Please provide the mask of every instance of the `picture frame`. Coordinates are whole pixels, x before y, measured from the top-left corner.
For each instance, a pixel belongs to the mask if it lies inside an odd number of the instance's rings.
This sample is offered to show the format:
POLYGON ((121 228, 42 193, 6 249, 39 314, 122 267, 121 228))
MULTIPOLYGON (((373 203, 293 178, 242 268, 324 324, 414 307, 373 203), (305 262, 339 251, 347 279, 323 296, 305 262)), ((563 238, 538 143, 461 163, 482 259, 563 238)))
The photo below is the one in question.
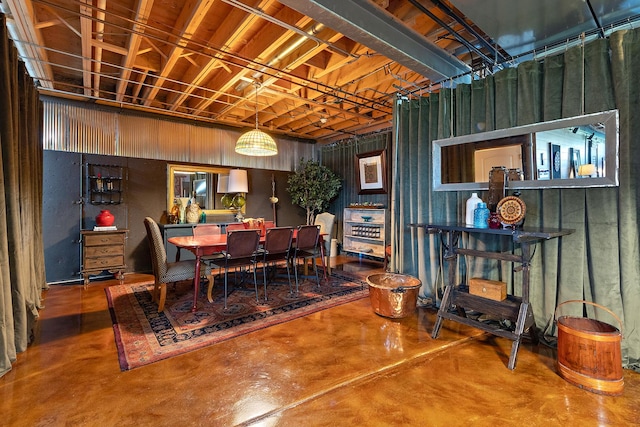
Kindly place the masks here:
POLYGON ((562 164, 560 145, 549 143, 550 147, 551 155, 550 159, 551 171, 551 179, 561 179, 561 162, 562 164))
POLYGON ((357 183, 359 191, 358 194, 387 194, 387 183, 386 160, 385 149, 355 155, 356 157, 356 165, 357 183))

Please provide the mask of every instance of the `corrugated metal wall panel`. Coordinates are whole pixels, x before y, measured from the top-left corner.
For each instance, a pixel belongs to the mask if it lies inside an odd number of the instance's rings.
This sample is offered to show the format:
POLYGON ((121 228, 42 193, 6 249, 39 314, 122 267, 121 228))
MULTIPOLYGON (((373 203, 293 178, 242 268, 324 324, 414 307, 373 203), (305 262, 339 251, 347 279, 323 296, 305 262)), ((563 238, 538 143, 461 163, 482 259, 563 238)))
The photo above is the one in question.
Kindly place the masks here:
POLYGON ((118 138, 121 156, 137 158, 147 158, 160 160, 164 160, 168 158, 162 156, 162 151, 158 143, 160 130, 157 125, 157 119, 125 115, 120 115, 119 119, 118 138), (136 141, 136 143, 129 143, 125 141, 136 141))
POLYGON ((44 102, 44 149, 72 152, 81 152, 111 155, 117 155, 116 139, 117 125, 116 113, 82 108, 62 101, 44 102))
POLYGON ((300 158, 311 159, 317 158, 315 145, 281 137, 275 138, 279 151, 278 155, 267 157, 250 157, 237 154, 234 150, 235 142, 242 134, 240 130, 210 127, 114 111, 90 105, 79 105, 72 101, 47 97, 43 97, 44 109, 44 149, 61 151, 87 153, 191 163, 197 163, 237 167, 274 170, 292 171, 300 158))

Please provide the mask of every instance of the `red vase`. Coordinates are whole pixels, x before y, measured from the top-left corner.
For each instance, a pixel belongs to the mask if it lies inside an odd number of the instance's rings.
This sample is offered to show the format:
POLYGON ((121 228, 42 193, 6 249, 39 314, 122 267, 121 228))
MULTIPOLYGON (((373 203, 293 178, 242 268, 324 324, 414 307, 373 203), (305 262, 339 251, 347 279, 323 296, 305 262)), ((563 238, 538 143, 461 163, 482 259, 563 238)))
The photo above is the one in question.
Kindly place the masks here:
POLYGON ((110 212, 109 210, 101 210, 100 214, 97 215, 95 219, 96 221, 97 226, 112 226, 114 222, 115 218, 110 212))

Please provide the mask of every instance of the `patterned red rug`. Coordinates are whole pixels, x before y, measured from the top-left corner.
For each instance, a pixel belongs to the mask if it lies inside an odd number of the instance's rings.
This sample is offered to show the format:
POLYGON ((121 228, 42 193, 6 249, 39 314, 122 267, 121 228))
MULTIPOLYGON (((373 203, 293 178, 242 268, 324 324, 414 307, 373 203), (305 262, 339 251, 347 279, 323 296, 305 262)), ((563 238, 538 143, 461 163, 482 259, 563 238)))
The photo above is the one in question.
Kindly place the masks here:
POLYGON ((168 287, 164 313, 158 313, 156 304, 151 301, 152 285, 146 284, 121 285, 105 288, 115 336, 121 370, 125 371, 188 352, 261 329, 368 296, 368 286, 364 280, 335 270, 329 278, 329 283, 322 281, 319 289, 314 280, 301 281, 299 295, 290 295, 286 275, 284 281, 269 284, 267 289, 269 301, 265 304, 262 285, 259 277, 260 304, 256 303, 253 281, 238 287, 231 286, 226 311, 223 307, 223 285, 216 282, 214 289, 214 302, 209 304, 203 291, 199 299, 198 310, 192 313, 193 287, 188 280, 168 287))

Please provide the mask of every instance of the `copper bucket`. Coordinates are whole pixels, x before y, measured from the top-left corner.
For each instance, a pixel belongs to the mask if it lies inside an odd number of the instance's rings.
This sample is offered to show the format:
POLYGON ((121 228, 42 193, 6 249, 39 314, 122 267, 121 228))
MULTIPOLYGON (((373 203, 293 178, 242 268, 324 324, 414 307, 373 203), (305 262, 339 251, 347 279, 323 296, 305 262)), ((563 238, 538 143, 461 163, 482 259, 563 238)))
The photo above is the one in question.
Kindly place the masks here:
POLYGON ((605 395, 622 395, 624 386, 621 354, 622 322, 612 311, 601 305, 587 301, 577 300, 568 300, 558 305, 555 315, 557 319, 558 333, 557 350, 557 367, 559 375, 572 384, 592 392, 605 395), (613 316, 620 325, 619 329, 607 323, 592 319, 582 317, 562 316, 557 318, 557 311, 562 305, 576 302, 592 305, 606 311, 613 316))
POLYGON ((406 275, 393 273, 370 274, 366 279, 369 285, 370 302, 375 313, 382 316, 394 318, 400 318, 408 316, 414 312, 416 308, 418 293, 421 285, 421 281, 414 277, 406 275))

